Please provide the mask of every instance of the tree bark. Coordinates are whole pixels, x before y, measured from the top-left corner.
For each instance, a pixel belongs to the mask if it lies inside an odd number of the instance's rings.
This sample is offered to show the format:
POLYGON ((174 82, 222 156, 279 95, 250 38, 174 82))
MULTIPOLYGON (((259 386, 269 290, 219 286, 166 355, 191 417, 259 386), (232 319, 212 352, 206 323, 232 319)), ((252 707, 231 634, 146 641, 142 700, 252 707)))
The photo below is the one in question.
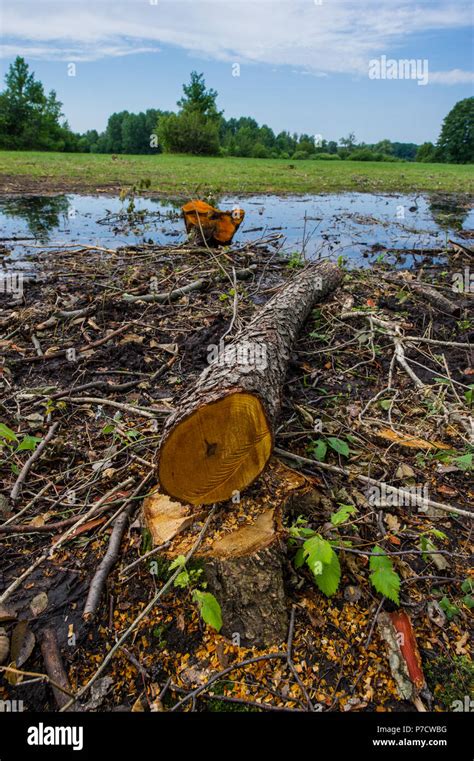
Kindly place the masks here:
POLYGON ((268 647, 285 641, 288 625, 288 615, 284 588, 282 554, 279 544, 275 539, 274 544, 248 555, 232 558, 222 559, 216 558, 206 562, 204 566, 209 589, 219 601, 222 609, 223 623, 222 634, 239 646, 256 647, 268 647))
POLYGON ((315 303, 331 292, 341 282, 342 274, 335 264, 324 262, 303 269, 281 288, 229 345, 216 348, 216 358, 203 372, 195 384, 181 400, 178 409, 168 420, 164 431, 159 458, 159 478, 162 491, 182 501, 196 505, 226 501, 251 484, 266 467, 273 447, 273 427, 281 404, 281 390, 294 342, 315 303))

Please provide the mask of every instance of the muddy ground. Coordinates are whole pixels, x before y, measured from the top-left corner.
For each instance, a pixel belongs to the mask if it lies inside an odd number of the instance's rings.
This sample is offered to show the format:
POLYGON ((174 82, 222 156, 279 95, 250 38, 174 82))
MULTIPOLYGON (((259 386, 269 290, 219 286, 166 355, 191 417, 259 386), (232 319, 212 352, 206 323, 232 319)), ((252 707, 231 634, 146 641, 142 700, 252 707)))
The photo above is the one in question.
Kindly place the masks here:
MULTIPOLYGON (((155 467, 163 422, 207 363, 209 349, 230 328, 228 337, 306 263, 282 256, 275 241, 261 240, 237 247, 212 251, 194 246, 145 246, 106 251, 94 247, 59 250, 39 259, 38 279, 24 283, 24 294, 0 293, 1 401, 0 475, 5 488, 0 503, 1 570, 0 615, 4 646, 0 698, 23 700, 26 710, 53 711, 94 679, 75 704, 76 710, 234 710, 414 711, 418 701, 402 698, 377 621, 382 612, 405 611, 416 636, 425 683, 416 698, 425 708, 448 712, 474 690, 469 645, 471 596, 472 506, 472 296, 464 278, 472 264, 472 251, 464 245, 446 249, 444 264, 433 266, 427 254, 422 270, 394 277, 387 265, 346 272, 342 287, 314 310, 292 353, 276 437, 277 455, 240 504, 221 504, 207 532, 248 524, 251 506, 276 495, 275 476, 281 466, 308 485, 310 498, 289 501, 282 536, 287 602, 292 624, 291 661, 270 655, 286 651, 288 641, 263 650, 240 647, 203 622, 193 597, 194 579, 185 587, 171 587, 144 618, 136 620, 171 573, 168 553, 149 554, 153 544, 142 514, 142 499, 157 487, 155 467), (307 567, 295 568, 291 527, 296 524, 338 543, 342 575, 337 593, 326 598, 307 567), (93 621, 84 621, 83 611, 91 580, 109 545, 113 522, 125 507, 129 514, 117 562, 108 577, 93 621), (400 581, 398 604, 380 594, 370 582, 370 555, 375 545, 382 547, 400 581), (371 500, 359 475, 428 494, 429 506, 371 500), (55 694, 41 644, 51 629, 55 632, 65 680, 55 694), (416 276, 454 304, 454 313, 438 308, 409 285, 416 276), (56 423, 50 439, 23 479, 20 471, 56 423), (98 676, 102 661, 128 627, 131 633, 98 676), (126 299, 146 293, 169 294, 163 303, 126 299), (344 504, 352 507, 349 518, 338 525, 331 518, 344 504), (171 292, 199 279, 203 286, 182 297, 171 292), (101 499, 100 508, 65 536, 101 499), (235 270, 246 270, 245 279, 234 280, 235 270), (397 341, 405 362, 394 359, 397 341), (452 291, 462 276, 463 289, 452 291)), ((188 535, 194 540, 205 523, 202 515, 188 535)), ((200 564, 188 565, 201 585, 200 564)))

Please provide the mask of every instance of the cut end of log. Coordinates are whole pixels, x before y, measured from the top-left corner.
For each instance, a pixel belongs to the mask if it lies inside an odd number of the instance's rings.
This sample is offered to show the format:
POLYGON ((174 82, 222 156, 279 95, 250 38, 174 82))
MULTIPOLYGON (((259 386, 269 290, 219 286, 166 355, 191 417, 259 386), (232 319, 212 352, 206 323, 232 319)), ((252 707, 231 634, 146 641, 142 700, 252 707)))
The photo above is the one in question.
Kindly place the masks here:
POLYGON ((257 396, 248 393, 237 392, 228 394, 217 401, 201 406, 174 428, 162 444, 159 465, 159 478, 162 490, 183 502, 195 505, 208 504, 225 501, 254 481, 265 467, 270 457, 272 448, 272 433, 262 405, 257 396))

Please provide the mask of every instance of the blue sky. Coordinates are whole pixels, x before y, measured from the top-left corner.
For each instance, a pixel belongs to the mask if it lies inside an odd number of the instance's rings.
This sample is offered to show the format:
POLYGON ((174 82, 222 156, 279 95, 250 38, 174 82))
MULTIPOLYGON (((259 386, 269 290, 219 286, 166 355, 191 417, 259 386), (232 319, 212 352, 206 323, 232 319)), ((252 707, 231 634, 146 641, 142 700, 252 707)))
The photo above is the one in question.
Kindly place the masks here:
POLYGON ((369 142, 384 139, 419 142, 437 139, 442 119, 457 101, 473 94, 473 62, 472 3, 465 0, 450 2, 435 0, 365 0, 248 0, 148 0, 0 0, 0 29, 2 33, 0 72, 2 77, 17 53, 24 56, 47 89, 54 88, 64 105, 64 112, 73 130, 103 129, 111 112, 122 110, 137 111, 149 108, 175 109, 182 85, 193 69, 204 72, 207 84, 219 92, 218 104, 227 117, 249 115, 279 131, 305 132, 336 140, 353 130, 358 140, 369 142), (395 60, 408 59, 427 61, 428 83, 420 86, 416 79, 370 79, 368 74, 370 62, 384 57, 395 60), (68 76, 68 63, 76 63, 76 77, 68 76), (233 64, 240 64, 240 76, 233 76, 233 64))

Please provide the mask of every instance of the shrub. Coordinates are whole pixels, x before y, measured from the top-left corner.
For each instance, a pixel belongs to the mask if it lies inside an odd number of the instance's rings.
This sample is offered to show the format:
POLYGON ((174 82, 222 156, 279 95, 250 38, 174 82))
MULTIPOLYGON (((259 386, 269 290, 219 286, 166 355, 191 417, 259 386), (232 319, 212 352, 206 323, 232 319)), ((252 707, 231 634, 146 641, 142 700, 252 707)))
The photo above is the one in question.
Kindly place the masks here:
POLYGON ((308 159, 308 153, 302 150, 298 150, 293 153, 293 154, 291 158, 294 160, 303 160, 308 159))
POLYGON ((312 161, 313 160, 327 160, 332 161, 336 160, 340 162, 341 158, 338 154, 332 154, 322 152, 324 153, 318 153, 311 156, 312 161))
POLYGON ((406 159, 402 159, 396 156, 388 154, 380 154, 381 158, 380 160, 384 162, 406 162, 406 159))
POLYGON ((268 149, 261 143, 256 143, 253 147, 252 152, 251 154, 253 158, 268 158, 269 154, 268 149))
POLYGON ((361 148, 353 151, 347 158, 348 160, 359 161, 382 161, 382 154, 374 152, 368 148, 361 148))

